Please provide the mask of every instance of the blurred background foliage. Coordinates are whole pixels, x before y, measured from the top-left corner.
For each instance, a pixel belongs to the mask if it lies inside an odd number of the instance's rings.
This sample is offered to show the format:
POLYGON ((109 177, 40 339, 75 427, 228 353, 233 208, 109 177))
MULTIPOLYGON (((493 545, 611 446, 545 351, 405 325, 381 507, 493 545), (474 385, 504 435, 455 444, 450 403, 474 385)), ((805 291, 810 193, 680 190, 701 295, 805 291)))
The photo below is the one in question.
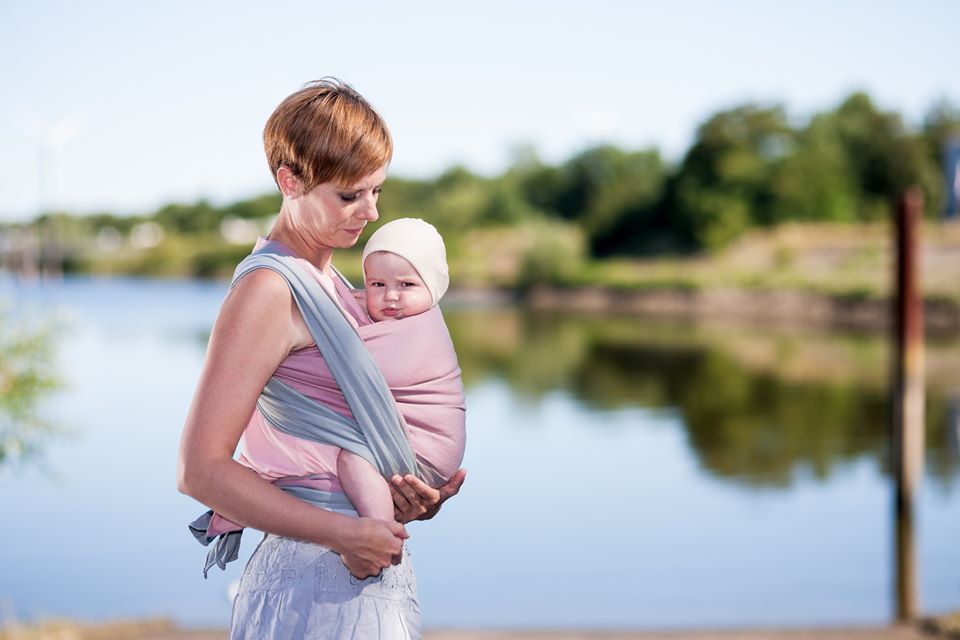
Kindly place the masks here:
MULTIPOLYGON (((834 108, 797 122, 779 105, 746 104, 713 114, 699 126, 690 148, 676 164, 667 163, 656 149, 625 150, 608 144, 589 148, 556 165, 544 163, 530 147, 517 148, 511 166, 499 176, 479 176, 458 165, 433 179, 388 178, 380 200, 382 221, 405 216, 423 217, 436 225, 447 240, 451 265, 459 286, 522 287, 537 282, 564 284, 603 280, 608 271, 596 265, 613 261, 719 252, 751 230, 791 223, 870 223, 888 219, 892 199, 910 184, 920 185, 926 197, 926 213, 931 220, 941 213, 947 198, 942 174, 943 150, 949 137, 960 135, 960 109, 944 101, 931 107, 921 125, 909 128, 899 114, 881 109, 865 93, 853 93, 834 108)), ((205 202, 169 204, 148 215, 45 213, 27 225, 4 225, 7 236, 44 247, 43 238, 56 237, 66 271, 166 276, 221 277, 228 275, 256 237, 267 231, 282 201, 272 193, 222 206, 205 202)), ((349 255, 337 261, 348 273, 359 273, 349 255)))
POLYGON ((0 308, 0 468, 17 465, 34 458, 41 453, 45 442, 52 436, 60 434, 63 429, 43 417, 39 402, 62 386, 55 369, 54 355, 56 346, 50 327, 14 318, 7 310, 0 308))

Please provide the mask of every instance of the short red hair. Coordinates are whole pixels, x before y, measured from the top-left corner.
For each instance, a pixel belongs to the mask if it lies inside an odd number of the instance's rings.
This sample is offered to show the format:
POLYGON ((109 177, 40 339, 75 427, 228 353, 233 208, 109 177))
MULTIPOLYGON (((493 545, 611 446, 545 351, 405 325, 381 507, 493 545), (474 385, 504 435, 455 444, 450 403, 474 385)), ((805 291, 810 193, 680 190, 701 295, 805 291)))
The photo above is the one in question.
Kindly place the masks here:
POLYGON ((299 179, 305 193, 324 182, 334 182, 342 186, 347 186, 387 165, 391 160, 393 148, 390 132, 382 118, 362 96, 347 84, 334 78, 325 78, 308 84, 282 101, 269 118, 263 133, 265 151, 274 181, 280 166, 286 166, 299 179))

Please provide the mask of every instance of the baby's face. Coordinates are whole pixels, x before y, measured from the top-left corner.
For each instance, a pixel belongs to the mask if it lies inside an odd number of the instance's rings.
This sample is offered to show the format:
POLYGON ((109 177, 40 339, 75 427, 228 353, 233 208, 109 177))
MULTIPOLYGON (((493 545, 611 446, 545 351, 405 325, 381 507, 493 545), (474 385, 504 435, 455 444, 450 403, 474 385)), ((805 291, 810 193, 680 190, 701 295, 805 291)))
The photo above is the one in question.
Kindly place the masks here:
POLYGON ((405 259, 396 254, 388 252, 374 252, 368 256, 364 263, 367 312, 374 321, 397 319, 422 313, 433 306, 432 298, 429 290, 414 267, 405 259))

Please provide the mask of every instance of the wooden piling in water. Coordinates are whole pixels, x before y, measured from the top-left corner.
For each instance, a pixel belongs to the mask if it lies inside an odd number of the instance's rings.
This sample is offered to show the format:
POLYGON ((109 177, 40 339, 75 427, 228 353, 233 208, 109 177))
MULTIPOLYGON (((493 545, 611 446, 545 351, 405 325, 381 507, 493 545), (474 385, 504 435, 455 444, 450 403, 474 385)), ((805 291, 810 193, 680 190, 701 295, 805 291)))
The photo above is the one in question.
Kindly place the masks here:
POLYGON ((915 621, 920 615, 914 524, 914 504, 923 468, 924 430, 923 312, 919 268, 919 233, 922 221, 923 197, 920 189, 913 187, 906 191, 897 202, 895 219, 896 247, 896 288, 894 302, 894 346, 891 427, 895 490, 895 580, 897 619, 901 621, 915 621))

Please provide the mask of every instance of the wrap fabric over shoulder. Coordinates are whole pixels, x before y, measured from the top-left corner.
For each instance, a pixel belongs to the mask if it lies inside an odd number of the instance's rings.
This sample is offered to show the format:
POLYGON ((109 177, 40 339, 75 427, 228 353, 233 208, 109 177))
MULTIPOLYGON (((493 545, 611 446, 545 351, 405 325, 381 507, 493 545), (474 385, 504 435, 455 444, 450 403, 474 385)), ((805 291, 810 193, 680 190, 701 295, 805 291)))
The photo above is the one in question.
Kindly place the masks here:
MULTIPOLYGON (((238 265, 231 283, 232 289, 243 276, 257 269, 270 269, 283 277, 324 360, 349 405, 353 418, 346 417, 301 393, 274 376, 267 383, 257 401, 258 409, 271 426, 284 433, 314 442, 340 447, 364 458, 384 476, 414 474, 420 476, 415 456, 404 429, 404 423, 388 386, 374 360, 356 331, 317 280, 297 263, 297 258, 278 252, 267 245, 256 250, 238 265)), ((242 529, 219 534, 207 534, 214 513, 211 509, 189 525, 190 531, 199 542, 205 546, 217 540, 208 553, 203 572, 204 577, 214 564, 221 568, 238 557, 242 529)), ((318 490, 296 485, 295 478, 287 482, 275 481, 278 487, 305 501, 333 511, 352 513, 354 508, 343 493, 318 490)))

